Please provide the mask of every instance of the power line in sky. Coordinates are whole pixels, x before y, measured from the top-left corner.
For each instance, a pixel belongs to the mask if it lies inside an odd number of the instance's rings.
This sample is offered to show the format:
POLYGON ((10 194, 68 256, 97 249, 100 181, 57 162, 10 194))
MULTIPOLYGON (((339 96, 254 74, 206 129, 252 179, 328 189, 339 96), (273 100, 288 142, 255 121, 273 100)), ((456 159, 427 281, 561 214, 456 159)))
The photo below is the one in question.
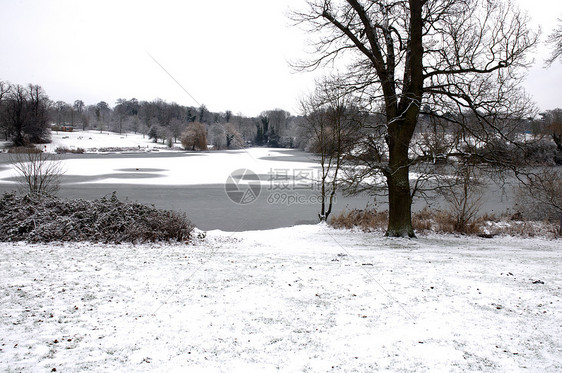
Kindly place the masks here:
POLYGON ((146 52, 151 58, 168 76, 186 93, 198 106, 202 106, 183 86, 179 81, 175 79, 173 75, 169 73, 167 69, 159 63, 159 61, 147 51, 146 52))

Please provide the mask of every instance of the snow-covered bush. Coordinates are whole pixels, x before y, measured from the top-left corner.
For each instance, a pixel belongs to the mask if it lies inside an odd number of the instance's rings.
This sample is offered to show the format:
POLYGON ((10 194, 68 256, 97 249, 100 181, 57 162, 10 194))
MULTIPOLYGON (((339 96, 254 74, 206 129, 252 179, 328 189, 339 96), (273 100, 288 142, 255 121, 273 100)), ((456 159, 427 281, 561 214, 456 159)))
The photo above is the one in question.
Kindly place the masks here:
POLYGON ((58 241, 82 241, 115 243, 128 242, 136 243, 162 241, 189 241, 194 227, 184 214, 163 210, 133 202, 119 200, 114 192, 110 198, 106 197, 92 201, 63 199, 49 196, 41 198, 32 195, 18 196, 14 193, 5 193, 0 199, 0 241, 9 241, 49 242, 58 241))

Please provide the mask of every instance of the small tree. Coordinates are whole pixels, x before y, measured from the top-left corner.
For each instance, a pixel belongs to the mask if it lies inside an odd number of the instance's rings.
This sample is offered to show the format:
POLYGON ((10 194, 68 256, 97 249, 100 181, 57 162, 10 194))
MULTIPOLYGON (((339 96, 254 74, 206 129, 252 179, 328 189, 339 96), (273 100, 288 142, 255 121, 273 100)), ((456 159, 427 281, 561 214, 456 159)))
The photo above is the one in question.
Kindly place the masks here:
POLYGON ((215 123, 210 127, 210 131, 211 142, 215 150, 220 150, 225 146, 226 138, 226 134, 225 129, 223 124, 219 123, 215 123))
POLYGON ((300 123, 301 135, 309 139, 308 150, 318 155, 321 172, 319 176, 321 200, 321 210, 318 217, 322 221, 326 221, 331 213, 335 196, 339 186, 340 170, 344 162, 344 158, 357 144, 361 134, 361 127, 367 116, 354 107, 343 90, 339 89, 340 85, 336 82, 325 80, 323 84, 319 84, 314 94, 301 103, 302 110, 304 117, 300 123))
POLYGON ((197 122, 190 122, 186 129, 182 134, 181 139, 182 146, 187 150, 200 150, 202 151, 207 150, 207 141, 206 130, 205 126, 201 123, 197 122))
POLYGON ((64 172, 60 159, 48 153, 44 153, 34 148, 30 148, 25 151, 16 152, 11 154, 11 162, 14 168, 19 175, 20 179, 19 181, 22 191, 28 194, 35 195, 51 195, 56 193, 60 186, 60 182, 64 172))
POLYGON ((155 125, 156 126, 151 126, 148 132, 148 138, 152 140, 153 140, 154 143, 157 143, 159 136, 157 126, 155 125))
POLYGON ((258 119, 259 119, 256 123, 256 134, 255 141, 256 145, 267 145, 269 141, 269 118, 266 116, 262 114, 258 119))
POLYGON ((469 225, 476 217, 482 206, 486 183, 485 179, 476 165, 467 160, 463 160, 458 164, 454 175, 443 175, 439 191, 446 201, 455 220, 454 227, 455 231, 466 233, 469 225))
POLYGON ((228 149, 236 149, 243 148, 244 146, 244 142, 242 137, 240 133, 232 123, 227 123, 224 125, 226 136, 226 145, 228 149))

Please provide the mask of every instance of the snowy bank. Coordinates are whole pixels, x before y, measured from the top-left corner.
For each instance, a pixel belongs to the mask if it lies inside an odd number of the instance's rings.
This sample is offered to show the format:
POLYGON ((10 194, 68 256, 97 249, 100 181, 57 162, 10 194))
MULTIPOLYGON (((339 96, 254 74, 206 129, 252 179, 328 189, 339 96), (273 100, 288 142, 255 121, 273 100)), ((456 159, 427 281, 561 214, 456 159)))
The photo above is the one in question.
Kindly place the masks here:
POLYGON ((558 240, 504 238, 486 239, 433 235, 414 240, 388 239, 374 235, 313 225, 273 230, 229 234, 217 231, 207 232, 207 238, 195 245, 109 245, 85 244, 39 245, 0 243, 2 290, 0 370, 7 371, 168 371, 382 371, 530 371, 553 372, 562 370, 562 278, 562 253, 558 240))

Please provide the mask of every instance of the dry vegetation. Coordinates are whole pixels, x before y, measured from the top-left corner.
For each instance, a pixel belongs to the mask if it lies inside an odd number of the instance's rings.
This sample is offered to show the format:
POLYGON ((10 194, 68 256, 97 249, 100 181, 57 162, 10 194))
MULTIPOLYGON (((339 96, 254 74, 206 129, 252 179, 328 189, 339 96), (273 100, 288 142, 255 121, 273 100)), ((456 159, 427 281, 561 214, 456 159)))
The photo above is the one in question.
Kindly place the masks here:
POLYGON ((9 147, 7 151, 10 154, 31 154, 29 153, 35 154, 43 152, 35 146, 15 146, 13 147, 9 147))
POLYGON ((85 150, 84 149, 79 147, 74 149, 73 149, 66 147, 57 147, 55 151, 58 154, 65 154, 69 153, 74 154, 81 154, 85 153, 85 150))
MULTIPOLYGON (((458 229, 457 219, 453 213, 445 211, 434 211, 426 208, 413 214, 412 223, 417 234, 437 233, 456 234, 466 234, 488 238, 498 235, 509 235, 525 237, 545 236, 551 238, 559 236, 559 227, 557 223, 546 221, 530 221, 522 220, 520 214, 510 215, 505 215, 498 217, 491 215, 484 215, 473 219, 465 225, 463 229, 458 229)), ((337 214, 330 219, 329 224, 335 228, 342 229, 360 229, 367 232, 372 231, 384 232, 387 227, 388 211, 379 211, 369 208, 364 210, 355 209, 337 214)))

